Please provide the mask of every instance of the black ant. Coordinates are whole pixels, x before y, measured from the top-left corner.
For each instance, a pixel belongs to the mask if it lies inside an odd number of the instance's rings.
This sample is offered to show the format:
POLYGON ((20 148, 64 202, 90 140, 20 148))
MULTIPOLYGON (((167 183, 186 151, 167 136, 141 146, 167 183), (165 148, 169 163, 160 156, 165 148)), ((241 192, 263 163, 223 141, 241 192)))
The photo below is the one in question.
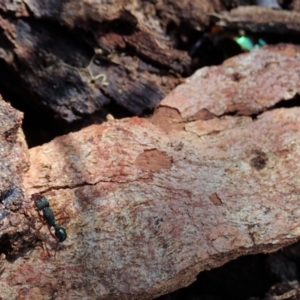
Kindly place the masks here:
MULTIPOLYGON (((66 240, 67 236, 66 230, 62 227, 57 224, 54 215, 53 211, 50 207, 50 203, 49 202, 43 195, 39 194, 33 194, 31 198, 34 202, 41 218, 43 218, 47 225, 51 236, 57 240, 57 244, 56 249, 57 251, 58 244, 66 240), (52 226, 54 229, 54 234, 52 233, 51 228, 52 226), (42 210, 42 214, 41 216, 41 212, 42 210)), ((56 250, 55 253, 56 255, 56 250)))

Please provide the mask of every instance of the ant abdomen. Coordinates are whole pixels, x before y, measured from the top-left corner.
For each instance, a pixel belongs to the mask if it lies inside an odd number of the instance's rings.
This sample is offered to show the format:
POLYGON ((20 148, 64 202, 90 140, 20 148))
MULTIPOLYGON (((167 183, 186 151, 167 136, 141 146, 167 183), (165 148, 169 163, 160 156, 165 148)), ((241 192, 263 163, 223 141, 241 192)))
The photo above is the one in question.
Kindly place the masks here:
POLYGON ((67 237, 67 235, 66 230, 62 227, 60 227, 56 225, 55 228, 55 235, 57 239, 59 242, 63 242, 67 237))

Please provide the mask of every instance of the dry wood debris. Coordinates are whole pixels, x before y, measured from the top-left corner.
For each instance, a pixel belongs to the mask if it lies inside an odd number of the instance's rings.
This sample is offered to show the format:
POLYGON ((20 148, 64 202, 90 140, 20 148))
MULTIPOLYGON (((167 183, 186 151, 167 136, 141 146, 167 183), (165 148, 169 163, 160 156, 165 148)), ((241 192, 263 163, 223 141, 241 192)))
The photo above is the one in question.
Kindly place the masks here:
MULTIPOLYGON (((273 251, 297 240, 300 234, 299 186, 300 154, 300 108, 276 108, 260 113, 275 104, 269 99, 260 102, 260 107, 250 105, 258 102, 259 89, 243 101, 258 114, 255 119, 247 116, 221 116, 231 111, 232 104, 222 97, 224 86, 215 84, 224 77, 219 77, 230 64, 233 72, 241 72, 239 64, 249 64, 247 74, 238 84, 244 83, 244 93, 250 87, 249 82, 260 67, 257 78, 272 66, 273 76, 281 83, 276 102, 286 93, 291 96, 297 92, 298 77, 291 77, 290 81, 294 82, 294 93, 287 81, 280 82, 281 78, 297 68, 294 62, 298 54, 297 47, 280 45, 263 49, 237 58, 238 64, 231 60, 218 67, 206 68, 205 72, 211 79, 215 88, 207 107, 203 107, 203 98, 207 90, 195 95, 194 91, 203 79, 198 72, 164 101, 151 121, 137 117, 120 120, 111 120, 101 125, 93 125, 78 132, 59 137, 48 143, 29 150, 31 166, 25 175, 23 183, 28 197, 33 193, 41 193, 48 198, 56 216, 65 211, 69 217, 60 222, 68 232, 68 239, 60 245, 55 257, 56 241, 51 237, 46 225, 38 232, 34 224, 38 214, 29 206, 24 204, 27 214, 21 216, 29 224, 30 230, 31 251, 10 263, 3 259, 0 287, 7 299, 27 298, 36 299, 55 297, 59 299, 150 299, 192 283, 200 271, 217 267, 234 258, 244 254, 273 251), (189 100, 193 94, 193 103, 188 107, 196 107, 198 111, 184 109, 185 102, 178 99, 189 100), (165 109, 165 122, 169 121, 169 127, 162 127, 161 109, 165 109), (185 98, 179 96, 181 90, 187 91, 188 84, 192 95, 185 92, 185 98), (222 105, 222 111, 217 112, 213 109, 222 105), (286 69, 277 68, 277 64, 283 64, 286 69), (261 67, 263 56, 266 63, 261 67)), ((275 82, 264 90, 267 96, 274 88, 275 82)))
POLYGON ((187 8, 182 10, 182 1, 166 1, 155 3, 140 1, 111 1, 89 0, 79 1, 75 0, 65 1, 57 0, 53 1, 25 0, 12 2, 0 1, 0 39, 5 41, 1 46, 0 60, 3 64, 8 77, 6 83, 13 90, 17 84, 23 95, 30 105, 39 104, 41 108, 48 110, 64 121, 71 122, 100 111, 109 103, 127 109, 130 114, 139 115, 154 108, 160 100, 180 82, 181 75, 190 68, 191 60, 186 51, 175 49, 174 42, 166 32, 170 23, 177 27, 188 21, 199 29, 209 25, 209 14, 220 10, 222 7, 219 1, 202 1, 197 4, 195 1, 186 1, 187 8))

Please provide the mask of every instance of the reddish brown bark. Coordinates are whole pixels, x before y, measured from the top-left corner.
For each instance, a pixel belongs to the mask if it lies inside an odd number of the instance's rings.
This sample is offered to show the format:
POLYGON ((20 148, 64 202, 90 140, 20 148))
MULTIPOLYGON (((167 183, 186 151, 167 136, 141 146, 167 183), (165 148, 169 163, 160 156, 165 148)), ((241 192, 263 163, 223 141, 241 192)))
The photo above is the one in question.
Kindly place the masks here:
MULTIPOLYGON (((232 259, 244 254, 273 251, 297 240, 300 234, 299 208, 300 134, 300 109, 296 107, 288 109, 278 108, 259 114, 263 110, 278 102, 285 91, 291 95, 297 91, 298 77, 283 81, 277 91, 278 99, 268 97, 275 84, 265 89, 266 97, 257 109, 247 97, 238 96, 259 116, 253 119, 246 116, 227 116, 213 118, 216 108, 222 105, 222 114, 231 111, 232 103, 226 98, 221 98, 224 86, 215 84, 218 77, 231 67, 233 73, 240 72, 240 64, 250 64, 244 80, 244 93, 247 94, 248 84, 264 57, 265 65, 259 73, 268 72, 268 63, 277 59, 271 74, 279 81, 292 70, 298 73, 295 58, 298 54, 295 48, 280 46, 276 48, 266 48, 237 58, 226 62, 223 66, 204 69, 208 77, 212 71, 211 79, 215 88, 214 94, 208 94, 209 86, 202 91, 212 98, 203 104, 204 94, 194 92, 199 84, 199 72, 185 84, 173 92, 174 104, 171 97, 166 98, 152 120, 137 118, 110 121, 103 124, 90 126, 78 132, 57 138, 47 144, 29 150, 31 166, 24 178, 24 186, 28 197, 34 193, 41 193, 48 198, 56 216, 58 224, 67 229, 68 239, 60 244, 55 257, 56 243, 45 226, 38 232, 38 213, 25 201, 26 215, 18 215, 29 228, 23 238, 32 246, 32 251, 11 263, 3 259, 2 265, 3 271, 0 282, 1 290, 8 299, 23 298, 38 299, 56 296, 60 299, 150 299, 191 283, 200 271, 217 267, 232 259), (165 112, 167 127, 161 126, 163 109, 165 112), (61 212, 67 212, 68 218, 58 221, 61 212), (186 110, 186 101, 193 101, 189 107, 198 109, 186 110), (193 93, 184 93, 185 99, 180 94, 182 90, 193 93), (252 59, 258 64, 251 64, 252 59)), ((254 99, 261 93, 252 91, 254 99)), ((20 250, 23 244, 19 242, 15 247, 20 250)), ((12 236, 15 228, 10 227, 12 236)), ((223 75, 222 80, 229 80, 223 75)))
MULTIPOLYGON (((37 288, 36 294, 50 295, 56 288, 60 299, 65 299, 79 295, 86 297, 99 297, 103 299, 149 299, 192 282, 199 271, 216 267, 242 254, 273 251, 299 238, 300 223, 298 213, 298 166, 300 110, 295 108, 289 110, 281 109, 265 113, 256 121, 251 121, 220 132, 219 134, 202 136, 189 132, 179 131, 175 134, 167 134, 145 120, 136 118, 88 127, 80 132, 56 139, 51 143, 30 150, 32 165, 24 181, 27 193, 41 192, 48 197, 56 213, 65 210, 71 218, 62 224, 67 230, 69 237, 61 246, 56 258, 48 258, 40 248, 36 248, 25 262, 21 259, 5 271, 7 278, 4 282, 7 289, 19 293, 16 284, 37 288), (20 265, 32 274, 42 274, 30 282, 26 273, 16 272, 20 265), (64 286, 57 287, 60 281, 64 282, 64 286)), ((54 252, 55 244, 45 227, 45 245, 54 252)))

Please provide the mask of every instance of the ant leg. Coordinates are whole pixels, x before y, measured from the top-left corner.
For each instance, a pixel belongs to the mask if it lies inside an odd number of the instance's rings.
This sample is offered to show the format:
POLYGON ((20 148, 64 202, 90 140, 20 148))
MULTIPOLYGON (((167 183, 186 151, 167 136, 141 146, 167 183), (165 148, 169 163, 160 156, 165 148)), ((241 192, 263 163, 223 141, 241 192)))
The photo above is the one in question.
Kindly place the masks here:
POLYGON ((55 252, 54 257, 55 259, 56 255, 56 254, 58 250, 59 245, 59 241, 57 241, 55 252))
POLYGON ((61 217, 55 220, 57 221, 55 222, 59 221, 63 221, 68 220, 71 218, 68 216, 64 216, 66 217, 61 217))
POLYGON ((56 222, 58 221, 62 221, 69 220, 70 218, 69 214, 66 212, 65 208, 68 204, 67 203, 59 210, 60 211, 56 213, 56 219, 55 217, 56 222), (67 216, 62 216, 60 215, 64 214, 67 216))
MULTIPOLYGON (((59 242, 57 238, 53 233, 51 230, 51 227, 47 226, 50 234, 56 241, 56 246, 55 251, 54 258, 56 257, 56 253, 58 249, 59 242)), ((49 254, 49 250, 46 246, 46 251, 49 258, 51 257, 50 252, 49 254)))
POLYGON ((45 220, 44 216, 43 215, 40 211, 36 211, 38 212, 39 219, 42 224, 41 225, 38 229, 39 232, 43 226, 47 225, 48 226, 46 221, 45 220))
POLYGON ((50 235, 56 240, 57 240, 57 237, 55 236, 51 230, 51 227, 47 225, 50 235))
MULTIPOLYGON (((49 250, 46 245, 44 237, 39 240, 41 240, 41 244, 43 251, 45 251, 46 252, 48 257, 50 258, 51 256, 49 252, 49 250)), ((39 231, 40 231, 43 226, 47 224, 43 224, 36 230, 39 231)), ((52 233, 50 229, 48 228, 51 235, 52 235, 52 233)))
POLYGON ((45 225, 47 224, 43 224, 37 229, 38 233, 44 225, 45 225))
POLYGON ((43 249, 47 254, 48 258, 52 257, 51 256, 49 250, 46 245, 43 244, 45 244, 42 240, 42 244, 41 244, 43 249))
MULTIPOLYGON (((56 240, 57 240, 57 238, 53 233, 51 230, 51 226, 48 225, 45 221, 46 220, 42 220, 42 225, 36 230, 39 231, 40 231, 43 226, 47 225, 48 230, 51 236, 56 240)), ((38 215, 41 217, 42 217, 40 214, 38 215)))

